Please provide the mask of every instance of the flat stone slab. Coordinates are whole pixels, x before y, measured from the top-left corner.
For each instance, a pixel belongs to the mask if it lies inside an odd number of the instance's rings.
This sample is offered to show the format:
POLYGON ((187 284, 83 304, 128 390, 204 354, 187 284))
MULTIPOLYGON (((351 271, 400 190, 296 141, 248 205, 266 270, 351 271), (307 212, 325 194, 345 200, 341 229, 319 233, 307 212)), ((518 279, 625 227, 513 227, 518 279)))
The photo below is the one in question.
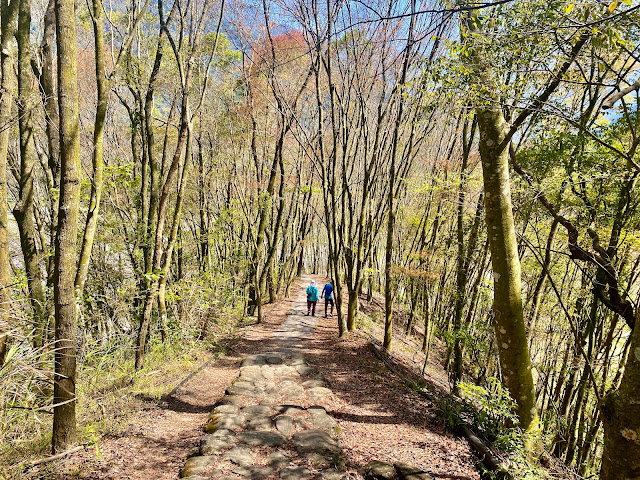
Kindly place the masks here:
POLYGON ((329 415, 323 407, 317 406, 313 406, 306 409, 310 414, 310 421, 313 427, 313 428, 333 432, 337 429, 338 425, 336 421, 329 415))
POLYGON ((213 413, 228 414, 235 414, 239 413, 240 408, 236 405, 224 404, 216 406, 213 410, 213 413))
POLYGON ((212 466, 218 461, 217 457, 213 456, 195 456, 190 458, 186 461, 185 465, 181 471, 180 476, 182 478, 190 477, 194 476, 198 476, 204 473, 212 466))
POLYGON ((429 474, 418 468, 408 464, 400 462, 396 462, 394 466, 398 474, 399 480, 433 480, 433 477, 429 474))
POLYGON ((320 474, 317 478, 319 480, 346 480, 348 479, 347 475, 343 472, 335 471, 325 471, 320 474))
POLYGON ((242 428, 245 421, 244 415, 240 414, 224 414, 216 413, 211 415, 205 427, 205 431, 208 433, 213 433, 218 430, 222 429, 227 430, 234 430, 242 428))
POLYGON ((322 387, 326 387, 326 383, 322 380, 316 379, 311 379, 303 382, 302 385, 303 387, 307 388, 322 387))
POLYGON ((294 420, 291 416, 285 415, 279 415, 275 420, 275 426, 277 431, 286 437, 290 437, 295 429, 294 420))
POLYGON ((326 452, 335 453, 339 453, 340 449, 335 439, 323 430, 312 429, 310 430, 304 430, 293 435, 293 442, 297 451, 301 453, 308 453, 312 452, 317 453, 326 452))
POLYGON ((246 478, 253 480, 260 480, 265 479, 269 477, 274 473, 272 468, 265 466, 241 466, 231 471, 241 477, 246 478))
POLYGON ((286 441, 285 437, 279 433, 267 431, 248 431, 237 434, 237 436, 240 442, 254 446, 280 446, 286 441))
POLYGON ((213 435, 208 435, 200 439, 200 446, 199 450, 201 455, 210 455, 217 454, 235 445, 236 442, 235 435, 221 435, 217 436, 213 435))
POLYGON ((251 419, 251 416, 267 416, 273 414, 273 409, 267 406, 257 405, 250 405, 242 409, 242 413, 247 419, 251 419))
POLYGON ((247 430, 258 431, 267 431, 272 428, 273 424, 271 417, 266 415, 253 415, 249 421, 246 427, 247 430))
POLYGON ((223 455, 222 460, 227 460, 232 462, 240 466, 249 466, 253 464, 254 458, 252 454, 250 449, 245 447, 240 446, 236 446, 231 449, 223 455))
POLYGON ((394 466, 389 463, 375 460, 369 463, 365 466, 364 471, 364 476, 365 480, 394 480, 398 478, 396 470, 394 466))
POLYGON ((280 451, 276 451, 269 455, 266 460, 266 464, 274 468, 279 468, 289 464, 291 460, 287 455, 280 451))
POLYGON ((311 472, 307 469, 301 466, 294 467, 288 467, 283 469, 280 473, 280 480, 311 480, 311 472))

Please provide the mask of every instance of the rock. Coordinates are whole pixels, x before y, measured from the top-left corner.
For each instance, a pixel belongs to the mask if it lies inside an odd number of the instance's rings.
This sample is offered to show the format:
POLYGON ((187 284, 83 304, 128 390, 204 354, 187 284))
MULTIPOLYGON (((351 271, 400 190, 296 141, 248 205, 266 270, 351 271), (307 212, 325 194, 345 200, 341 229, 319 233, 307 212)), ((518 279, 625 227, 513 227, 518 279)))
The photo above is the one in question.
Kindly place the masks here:
POLYGON ((277 353, 268 353, 263 355, 267 363, 270 364, 274 365, 278 365, 283 363, 283 356, 277 353))
POLYGON ((228 387, 225 393, 227 395, 245 396, 256 397, 261 393, 261 389, 255 383, 249 382, 242 380, 237 380, 229 387, 228 387))
POLYGON ((232 430, 228 429, 217 429, 211 436, 215 437, 226 436, 235 436, 236 432, 232 430))
POLYGON ((308 453, 312 452, 319 453, 323 453, 327 452, 332 453, 339 453, 340 449, 335 439, 331 437, 328 433, 322 430, 313 429, 311 430, 304 430, 293 435, 293 442, 297 451, 301 453, 308 453))
POLYGON ((285 405, 278 405, 273 407, 273 409, 279 413, 284 414, 289 414, 289 415, 303 412, 305 410, 302 406, 287 404, 283 404, 285 405))
POLYGON ((216 406, 213 410, 213 413, 228 414, 235 414, 239 413, 239 407, 236 405, 224 404, 216 406))
POLYGON ((303 382, 302 385, 303 387, 307 388, 322 387, 326 387, 326 385, 324 381, 316 379, 311 379, 303 382))
POLYGON ((433 480, 433 477, 431 475, 416 467, 402 462, 396 462, 394 466, 398 474, 399 480, 433 480))
POLYGON ((180 476, 182 478, 198 475, 200 475, 206 472, 210 466, 214 465, 217 461, 217 456, 195 456, 188 459, 185 464, 181 471, 180 476))
POLYGON ((305 468, 301 466, 297 466, 295 467, 288 467, 281 470, 280 475, 281 480, 311 480, 311 472, 305 468))
POLYGON ((205 426, 205 431, 208 433, 213 433, 219 429, 234 430, 242 428, 245 421, 244 415, 240 414, 221 414, 215 413, 210 416, 208 422, 205 426))
POLYGON ((286 437, 292 436, 291 435, 295 429, 293 419, 290 415, 279 415, 275 420, 275 426, 278 432, 279 432, 286 437))
POLYGON ((336 421, 329 415, 323 407, 317 406, 312 406, 307 409, 311 416, 310 421, 313 428, 318 429, 325 430, 331 432, 335 432, 338 426, 336 421))
POLYGON ((364 476, 365 480, 393 480, 397 479, 397 475, 396 470, 392 464, 386 462, 378 461, 371 461, 365 466, 364 471, 364 476))
POLYGON ((242 414, 244 414, 247 419, 251 419, 252 416, 267 416, 272 414, 273 412, 271 408, 267 406, 259 405, 251 405, 242 409, 242 414))
POLYGON ((304 376, 309 376, 313 375, 317 373, 317 371, 315 368, 305 364, 300 364, 295 366, 296 371, 301 375, 304 376))
POLYGON ((280 446, 286 441, 285 437, 279 433, 267 431, 256 431, 254 432, 243 432, 237 435, 238 439, 243 443, 254 446, 280 446))
POLYGON ((281 402, 281 399, 279 395, 265 395, 260 402, 260 405, 263 406, 273 407, 281 402))
POLYGON ((222 403, 225 405, 229 405, 240 406, 244 403, 242 397, 237 396, 225 395, 223 398, 222 403))
POLYGON ((290 464, 290 458, 280 451, 275 451, 267 457, 266 461, 267 465, 268 465, 276 469, 284 466, 290 464))
POLYGON ((305 392, 304 388, 296 383, 292 382, 282 382, 280 385, 279 392, 284 398, 291 399, 297 399, 305 396, 305 392))
POLYGON ((278 377, 282 377, 291 376, 297 374, 296 369, 290 366, 285 365, 281 365, 273 368, 274 375, 278 377))
POLYGON ((334 471, 336 470, 332 470, 330 471, 326 471, 320 474, 317 478, 319 480, 347 480, 347 477, 348 478, 344 472, 334 471))
POLYGON ((211 455, 220 453, 222 451, 235 445, 235 436, 229 435, 221 435, 217 436, 213 435, 209 435, 204 437, 200 439, 200 447, 199 447, 201 455, 211 455))
POLYGON ((241 365, 242 367, 249 366, 261 365, 265 365, 267 362, 264 356, 265 355, 256 354, 258 355, 251 355, 247 357, 242 361, 241 365))
POLYGON ((250 450, 246 447, 236 446, 227 452, 222 458, 222 460, 227 460, 232 462, 240 466, 248 466, 253 464, 254 460, 250 450))
POLYGON ((246 427, 247 430, 258 431, 266 431, 272 429, 272 421, 270 416, 260 415, 253 415, 249 421, 246 427))
POLYGON ((317 469, 325 469, 331 467, 340 468, 344 468, 344 463, 340 454, 336 453, 326 453, 328 452, 320 453, 312 452, 305 455, 310 465, 317 469))
POLYGON ((276 386, 275 384, 270 384, 265 388, 265 392, 266 396, 271 396, 275 397, 279 395, 279 390, 276 386))
POLYGON ((292 366, 300 365, 305 363, 304 356, 298 353, 292 353, 291 358, 287 363, 292 366))
POLYGON ((257 466, 251 467, 239 466, 231 472, 233 473, 252 480, 259 480, 264 479, 268 477, 274 473, 270 467, 261 466, 263 467, 257 466))
POLYGON ((267 365, 263 365, 261 368, 261 373, 264 379, 273 379, 274 377, 274 373, 273 369, 274 367, 267 365))
POLYGON ((251 382, 264 379, 263 378, 261 366, 257 365, 253 365, 249 366, 245 366, 240 368, 240 374, 239 378, 251 382))
MULTIPOLYGON (((206 477, 198 475, 191 475, 188 477, 183 477, 182 476, 183 480, 209 480, 212 478, 210 477, 206 477)), ((217 478, 216 476, 215 478, 217 478)))
POLYGON ((313 396, 321 397, 330 395, 332 393, 330 389, 323 387, 313 387, 308 390, 308 395, 313 396))

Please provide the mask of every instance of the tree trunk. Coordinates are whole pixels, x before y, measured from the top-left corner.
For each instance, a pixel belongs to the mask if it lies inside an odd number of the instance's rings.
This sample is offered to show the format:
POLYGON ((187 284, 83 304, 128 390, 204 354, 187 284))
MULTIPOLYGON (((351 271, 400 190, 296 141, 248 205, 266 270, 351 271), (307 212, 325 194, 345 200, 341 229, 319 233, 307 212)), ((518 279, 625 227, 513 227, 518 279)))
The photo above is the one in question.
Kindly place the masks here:
POLYGON ((60 110, 59 132, 60 136, 61 181, 57 233, 55 245, 55 280, 54 285, 56 350, 55 356, 54 406, 52 446, 53 452, 60 452, 74 441, 76 432, 75 408, 76 346, 76 314, 74 288, 74 282, 77 250, 76 245, 80 188, 80 148, 76 54, 75 5, 73 0, 56 0, 56 5, 58 68, 58 99, 60 110))
POLYGON ((18 54, 18 108, 20 139, 20 161, 19 194, 18 202, 13 210, 19 229, 21 247, 24 259, 30 298, 32 305, 36 328, 33 345, 40 346, 45 329, 46 321, 44 317, 45 295, 42 283, 37 245, 37 235, 35 223, 34 191, 33 187, 34 171, 36 156, 33 134, 33 126, 32 115, 33 107, 32 94, 31 45, 30 41, 31 25, 31 9, 30 0, 20 0, 18 11, 18 28, 17 32, 18 54))
POLYGON ((487 230, 491 254, 494 280, 494 326, 503 380, 511 396, 517 404, 517 413, 521 427, 525 432, 537 435, 539 430, 539 423, 535 397, 535 387, 533 379, 526 332, 524 324, 521 288, 521 273, 513 215, 510 186, 508 159, 508 147, 500 147, 508 127, 499 108, 486 109, 480 107, 477 112, 480 135, 479 146, 483 170, 487 230))
POLYGON ((92 17, 95 46, 95 65, 97 92, 97 102, 94 127, 93 144, 93 178, 91 184, 91 192, 80 256, 78 262, 78 267, 74 283, 77 297, 81 302, 91 257, 91 253, 96 231, 103 184, 103 141, 110 84, 105 71, 104 28, 102 18, 103 7, 101 0, 93 0, 93 7, 92 17))
POLYGON ((620 385, 617 390, 612 391, 605 397, 602 407, 604 430, 604 448, 600 476, 600 480, 637 480, 640 476, 640 417, 639 413, 640 397, 640 344, 640 315, 636 314, 635 326, 631 334, 629 352, 620 385))
MULTIPOLYGON (((415 19, 415 15, 411 15, 408 30, 407 42, 404 51, 403 65, 396 93, 398 97, 398 105, 394 127, 392 145, 390 157, 389 180, 387 205, 388 213, 385 259, 385 322, 383 347, 387 350, 391 350, 393 321, 393 298, 394 278, 392 272, 393 237, 395 224, 395 213, 394 198, 396 194, 395 180, 396 174, 396 158, 399 140, 399 133, 404 110, 405 96, 403 90, 406 80, 413 41, 413 31, 415 19)), ((414 13, 416 9, 416 0, 411 1, 411 12, 414 13)))
POLYGON ((458 385, 462 378, 463 368, 462 319, 465 302, 468 273, 468 261, 465 256, 464 237, 464 206, 466 194, 467 170, 469 155, 475 132, 476 121, 474 117, 469 134, 468 129, 468 120, 465 120, 463 127, 463 155, 461 167, 458 196, 456 232, 458 256, 456 283, 455 305, 453 325, 453 363, 452 374, 453 392, 459 396, 459 389, 458 385))
MULTIPOLYGON (((10 129, 2 127, 0 131, 0 366, 3 365, 6 355, 9 325, 11 291, 8 286, 10 281, 8 231, 7 179, 7 154, 10 129)), ((15 14, 19 0, 0 0, 0 70, 2 95, 0 95, 0 126, 8 125, 11 117, 12 102, 14 93, 13 70, 13 60, 9 46, 15 31, 15 14)))
MULTIPOLYGON (((475 107, 480 136, 478 145, 482 164, 485 198, 486 223, 494 278, 494 302, 493 306, 495 335, 503 382, 516 404, 516 411, 521 428, 527 433, 526 445, 528 452, 537 449, 540 428, 535 396, 535 388, 524 321, 521 287, 521 272, 513 214, 509 170, 509 127, 504 118, 501 106, 475 107)), ((468 58, 471 68, 476 69, 480 90, 489 98, 496 93, 492 89, 494 84, 490 69, 480 71, 477 66, 486 64, 481 44, 470 47, 468 58)), ((478 32, 478 11, 468 11, 462 25, 481 39, 482 32, 478 32)))

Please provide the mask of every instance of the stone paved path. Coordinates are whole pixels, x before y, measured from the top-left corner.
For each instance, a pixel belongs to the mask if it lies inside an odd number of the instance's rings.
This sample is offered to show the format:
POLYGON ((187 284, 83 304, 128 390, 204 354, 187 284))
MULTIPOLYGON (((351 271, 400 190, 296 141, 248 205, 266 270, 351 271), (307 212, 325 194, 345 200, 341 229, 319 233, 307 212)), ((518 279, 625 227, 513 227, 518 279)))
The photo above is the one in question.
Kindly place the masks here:
MULTIPOLYGON (((306 363, 303 353, 306 341, 311 339, 317 318, 306 314, 306 305, 303 294, 301 300, 289 313, 287 318, 273 334, 274 351, 248 356, 242 361, 238 378, 228 387, 223 398, 213 410, 204 428, 206 433, 201 439, 198 454, 187 459, 180 476, 185 480, 345 480, 352 477, 345 472, 344 454, 337 439, 338 423, 327 413, 326 404, 332 393, 321 374, 306 363)), ((410 465, 400 463, 390 464, 373 460, 357 477, 369 480, 432 480, 431 476, 410 465)))
MULTIPOLYGON (((249 356, 243 360, 239 376, 227 390, 221 404, 215 407, 205 427, 206 435, 201 438, 199 455, 188 458, 180 476, 192 480, 215 479, 219 480, 262 479, 303 480, 340 480, 345 478, 343 455, 335 436, 337 424, 327 413, 323 404, 331 393, 315 369, 306 364, 301 354, 294 352, 275 352, 249 356)), ((297 337, 290 337, 286 343, 298 342, 297 337)), ((290 345, 282 347, 288 350, 290 345)))
POLYGON ((273 479, 288 480, 345 480, 343 453, 336 438, 337 423, 325 410, 326 398, 332 394, 321 375, 306 363, 301 352, 305 341, 312 337, 317 317, 305 316, 305 305, 301 303, 291 311, 272 337, 277 346, 276 351, 249 356, 242 361, 239 376, 227 390, 220 404, 214 408, 205 427, 206 434, 201 439, 198 455, 188 458, 181 472, 181 478, 192 480, 214 479, 219 480, 273 479))

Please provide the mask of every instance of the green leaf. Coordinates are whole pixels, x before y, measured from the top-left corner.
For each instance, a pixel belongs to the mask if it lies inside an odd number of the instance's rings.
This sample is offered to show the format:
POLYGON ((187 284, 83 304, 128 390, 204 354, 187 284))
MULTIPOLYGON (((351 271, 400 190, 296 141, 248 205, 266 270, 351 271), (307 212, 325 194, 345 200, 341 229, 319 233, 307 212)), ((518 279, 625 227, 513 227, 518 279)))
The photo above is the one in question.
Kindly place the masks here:
POLYGON ((608 12, 611 13, 616 9, 619 4, 619 1, 614 1, 610 3, 608 8, 608 12))
POLYGON ((569 14, 574 8, 575 6, 576 5, 572 3, 572 4, 567 5, 566 9, 565 10, 565 14, 569 14))

